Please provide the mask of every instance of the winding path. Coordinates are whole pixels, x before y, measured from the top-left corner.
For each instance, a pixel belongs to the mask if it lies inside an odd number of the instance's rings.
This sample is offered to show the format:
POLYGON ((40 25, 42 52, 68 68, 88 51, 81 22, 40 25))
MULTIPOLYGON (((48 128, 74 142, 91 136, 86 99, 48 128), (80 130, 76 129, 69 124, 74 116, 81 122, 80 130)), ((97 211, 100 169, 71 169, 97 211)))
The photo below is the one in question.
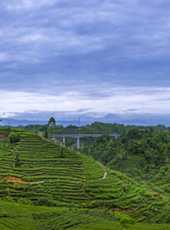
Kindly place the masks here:
POLYGON ((44 181, 30 182, 19 181, 15 180, 8 180, 6 181, 15 183, 28 184, 38 184, 46 182, 44 181))
POLYGON ((104 176, 100 179, 106 179, 107 173, 107 171, 103 165, 98 161, 96 162, 101 166, 104 171, 104 176))

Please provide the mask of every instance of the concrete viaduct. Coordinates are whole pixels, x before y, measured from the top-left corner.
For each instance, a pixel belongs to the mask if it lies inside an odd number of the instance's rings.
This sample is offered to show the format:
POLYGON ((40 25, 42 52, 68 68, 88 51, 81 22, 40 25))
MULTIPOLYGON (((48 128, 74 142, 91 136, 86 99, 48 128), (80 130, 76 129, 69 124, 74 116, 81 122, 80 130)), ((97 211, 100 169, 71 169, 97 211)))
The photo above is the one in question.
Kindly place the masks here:
MULTIPOLYGON (((62 137, 63 139, 63 143, 65 147, 65 139, 66 137, 70 137, 77 138, 77 148, 81 147, 80 146, 80 138, 87 137, 98 137, 103 135, 105 134, 55 134, 51 137, 55 138, 54 137, 58 138, 56 137, 62 137)), ((121 135, 122 134, 108 134, 109 136, 117 138, 117 137, 121 135)))

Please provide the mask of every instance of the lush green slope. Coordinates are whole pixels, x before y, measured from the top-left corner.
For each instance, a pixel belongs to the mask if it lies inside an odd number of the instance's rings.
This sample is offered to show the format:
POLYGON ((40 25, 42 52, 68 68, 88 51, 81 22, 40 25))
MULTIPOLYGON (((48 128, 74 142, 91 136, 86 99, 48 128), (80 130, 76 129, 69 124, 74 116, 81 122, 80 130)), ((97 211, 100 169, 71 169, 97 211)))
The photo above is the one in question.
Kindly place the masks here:
POLYGON ((18 204, 14 203, 8 203, 0 200, 0 229, 6 230, 10 230, 14 229, 18 230, 22 229, 23 230, 44 230, 49 229, 47 230, 58 229, 68 229, 72 227, 78 227, 84 224, 93 224, 103 222, 105 219, 97 212, 98 217, 93 214, 93 212, 89 214, 80 209, 76 209, 60 208, 53 207, 53 208, 42 207, 18 204))
MULTIPOLYGON (((87 159, 82 162, 81 158, 78 153, 72 151, 67 148, 63 148, 53 143, 44 140, 35 134, 24 131, 20 133, 21 138, 20 142, 14 144, 4 143, 1 145, 0 164, 2 170, 0 176, 0 178, 5 180, 0 182, 1 188, 1 192, 0 196, 2 197, 8 194, 16 199, 19 197, 25 197, 33 201, 36 200, 41 196, 49 196, 51 195, 54 200, 67 201, 81 202, 88 201, 90 198, 83 189, 83 185, 85 180, 84 171, 84 166, 92 160, 87 159), (15 157, 18 152, 21 163, 20 167, 15 167, 15 157), (7 183, 6 180, 15 182, 13 183, 7 183), (27 183, 31 181, 31 184, 27 183)), ((92 161, 92 167, 94 166, 98 170, 94 177, 95 178, 99 178, 103 176, 103 171, 100 165, 92 161)), ((93 178, 93 173, 90 177, 93 178)))
MULTIPOLYGON (((116 211, 121 212, 126 212, 138 221, 151 220, 156 217, 155 222, 165 222, 168 214, 164 210, 164 206, 167 210, 167 198, 164 197, 164 194, 154 193, 150 186, 141 184, 119 172, 107 169, 108 173, 106 179, 102 180, 104 172, 101 166, 90 157, 85 156, 47 141, 33 133, 21 130, 13 129, 11 131, 16 133, 20 133, 20 141, 12 144, 8 142, 8 135, 10 130, 0 129, 2 141, 0 147, 0 165, 1 169, 0 176, 0 195, 3 200, 40 205, 85 208, 96 208, 100 210, 108 209, 112 212, 116 211), (20 158, 21 164, 16 167, 16 155, 20 158), (163 216, 160 215, 163 211, 163 216)), ((79 220, 79 217, 72 216, 71 219, 75 219, 79 220)), ((55 220, 50 219, 48 223, 55 222, 55 220)), ((44 226, 49 224, 44 222, 44 226)), ((67 218, 63 222, 68 221, 67 218)), ((40 220, 40 225, 43 223, 40 220)))
POLYGON ((129 175, 137 180, 145 179, 149 180, 153 182, 164 179, 165 180, 169 178, 170 170, 170 133, 166 131, 164 132, 154 131, 152 127, 150 130, 139 131, 137 128, 133 128, 116 139, 112 140, 107 135, 97 138, 95 142, 89 146, 81 149, 81 153, 90 154, 94 159, 98 160, 114 170, 118 170, 129 175))
POLYGON ((94 224, 86 224, 80 227, 73 229, 80 230, 84 230, 88 229, 93 230, 122 230, 126 229, 131 230, 168 230, 170 229, 169 225, 165 224, 157 225, 159 224, 144 224, 138 223, 131 225, 126 225, 126 227, 123 226, 123 227, 119 225, 120 224, 114 222, 114 223, 107 221, 103 221, 102 223, 94 224))
POLYGON ((170 229, 170 224, 163 224, 159 225, 157 224, 135 223, 133 224, 125 223, 125 220, 132 220, 126 215, 121 215, 125 218, 117 218, 118 213, 114 213, 102 211, 94 210, 72 209, 66 208, 48 207, 25 205, 17 203, 12 203, 8 202, 0 201, 0 229, 7 230, 37 230, 72 229, 82 230, 85 229, 92 229, 115 230, 119 229, 140 230, 138 229, 147 230, 166 230, 170 229))

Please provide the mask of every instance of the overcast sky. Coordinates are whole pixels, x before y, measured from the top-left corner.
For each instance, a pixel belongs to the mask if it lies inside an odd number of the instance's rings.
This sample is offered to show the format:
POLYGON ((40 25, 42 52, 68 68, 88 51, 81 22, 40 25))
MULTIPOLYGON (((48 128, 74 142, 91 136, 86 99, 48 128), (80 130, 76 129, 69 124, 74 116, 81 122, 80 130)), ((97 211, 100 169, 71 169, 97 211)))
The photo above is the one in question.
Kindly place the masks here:
POLYGON ((29 115, 56 112, 56 116, 62 116, 70 114, 84 114, 94 116, 102 116, 108 113, 119 114, 139 114, 143 113, 158 114, 170 114, 170 13, 170 0, 154 0, 149 2, 140 0, 88 0, 84 1, 68 0, 0 0, 0 7, 0 114, 4 117, 17 117, 20 113, 29 119, 29 115))

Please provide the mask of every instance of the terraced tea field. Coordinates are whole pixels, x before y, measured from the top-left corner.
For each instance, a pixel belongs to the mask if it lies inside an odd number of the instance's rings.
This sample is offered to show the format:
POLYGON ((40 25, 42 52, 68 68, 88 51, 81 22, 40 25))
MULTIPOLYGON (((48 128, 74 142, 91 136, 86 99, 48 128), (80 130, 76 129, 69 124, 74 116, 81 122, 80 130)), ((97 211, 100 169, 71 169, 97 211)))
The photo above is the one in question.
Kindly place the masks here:
POLYGON ((0 196, 2 197, 8 194, 16 199, 19 197, 25 197, 33 201, 42 196, 52 195, 53 199, 67 202, 69 201, 80 202, 84 202, 91 199, 84 190, 83 187, 85 180, 85 174, 87 178, 101 178, 103 175, 103 171, 100 165, 91 159, 85 158, 79 154, 67 148, 64 148, 55 144, 44 140, 36 134, 22 131, 21 134, 21 138, 20 142, 15 144, 5 143, 1 146, 0 164, 1 170, 0 176, 1 180, 4 179, 1 183, 1 191, 0 196), (22 164, 18 167, 15 167, 15 159, 16 153, 18 153, 22 164), (88 170, 84 171, 84 167, 86 168, 90 166, 95 171, 94 174, 88 174, 88 170), (61 154, 63 148, 63 157, 61 154), (10 181, 15 183, 9 183, 10 181))
MULTIPOLYGON (((87 229, 94 230, 118 230, 122 228, 117 217, 116 219, 115 213, 111 212, 105 215, 103 215, 104 212, 96 210, 89 210, 69 208, 57 207, 49 207, 26 205, 15 203, 0 201, 0 229, 5 230, 46 230, 63 229, 70 230, 68 229, 83 230, 87 229)), ((123 229, 134 230, 170 230, 170 224, 155 224, 139 223, 135 223, 126 225, 123 229)))
MULTIPOLYGON (((149 190, 149 187, 145 188, 141 185, 123 174, 112 170, 107 169, 108 173, 106 179, 103 179, 104 172, 100 164, 99 164, 90 157, 85 156, 66 148, 60 146, 51 142, 44 140, 36 134, 21 130, 12 129, 13 132, 19 132, 21 137, 20 141, 14 144, 3 142, 0 143, 0 166, 1 170, 0 175, 0 197, 3 199, 14 199, 15 202, 20 202, 22 199, 33 204, 53 206, 60 206, 97 209, 101 210, 108 208, 108 210, 128 213, 138 221, 151 220, 163 210, 168 201, 162 196, 149 190), (21 162, 20 166, 15 167, 15 158, 18 153, 21 162)), ((60 220, 59 215, 53 219, 50 219, 49 222, 58 223, 59 220, 64 223, 69 227, 74 226, 67 223, 69 218, 60 220)), ((8 130, 0 129, 0 134, 7 138, 9 133, 8 130)), ((72 217, 75 221, 79 221, 79 217, 74 216, 71 212, 72 217)), ((167 216, 157 218, 158 223, 167 216)), ((60 226, 60 228, 67 228, 64 224, 64 227, 60 226)), ((44 222, 44 226, 49 224, 44 222)))
MULTIPOLYGON (((141 186, 136 182, 134 180, 127 177, 123 174, 119 172, 113 170, 109 170, 109 175, 106 180, 98 181, 87 181, 85 185, 85 189, 89 194, 89 195, 93 197, 93 202, 91 202, 92 206, 90 207, 97 207, 99 206, 104 208, 107 207, 112 210, 120 211, 123 210, 131 216, 139 221, 144 221, 142 220, 150 219, 158 212, 160 212, 166 203, 165 199, 162 198, 158 193, 150 192, 150 190, 145 190, 144 186, 141 186)), ((159 222, 159 217, 158 220, 159 222)))
POLYGON ((85 213, 84 210, 78 209, 77 210, 65 208, 57 208, 55 207, 51 208, 43 207, 29 206, 20 204, 12 203, 8 203, 0 200, 0 229, 7 230, 5 229, 26 230, 39 230, 65 229, 69 229, 75 227, 79 227, 85 224, 94 224, 99 223, 105 220, 104 218, 98 217, 93 214, 85 213))

